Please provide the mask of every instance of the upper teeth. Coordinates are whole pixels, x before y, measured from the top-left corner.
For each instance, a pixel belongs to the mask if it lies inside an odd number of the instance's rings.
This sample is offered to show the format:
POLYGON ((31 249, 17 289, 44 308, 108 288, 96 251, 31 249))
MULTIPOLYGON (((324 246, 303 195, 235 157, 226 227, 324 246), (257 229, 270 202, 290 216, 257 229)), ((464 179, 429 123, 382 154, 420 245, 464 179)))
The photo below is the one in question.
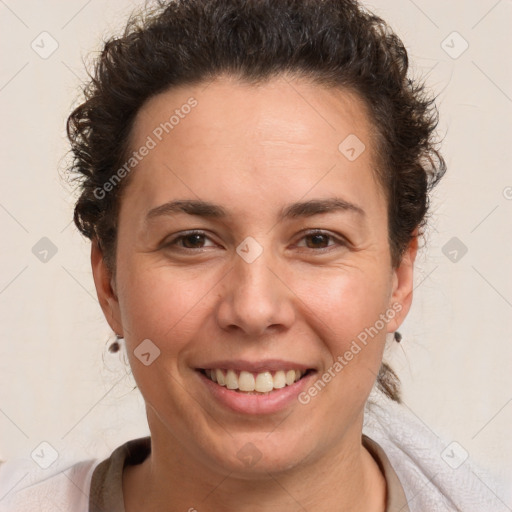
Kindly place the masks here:
POLYGON ((274 389, 279 389, 292 384, 300 379, 306 372, 299 370, 276 371, 274 375, 268 371, 256 374, 246 371, 241 371, 238 376, 237 372, 231 369, 227 370, 217 369, 208 369, 204 371, 210 379, 222 386, 226 386, 228 389, 246 391, 268 392, 274 389))

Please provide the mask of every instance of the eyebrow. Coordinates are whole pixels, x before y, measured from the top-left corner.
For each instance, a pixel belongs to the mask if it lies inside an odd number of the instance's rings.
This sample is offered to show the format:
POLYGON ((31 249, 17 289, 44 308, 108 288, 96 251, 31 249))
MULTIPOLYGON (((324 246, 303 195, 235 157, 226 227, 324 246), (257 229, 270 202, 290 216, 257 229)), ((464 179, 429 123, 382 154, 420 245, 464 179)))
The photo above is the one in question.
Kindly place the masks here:
MULTIPOLYGON (((278 215, 278 220, 282 220, 292 218, 307 217, 324 213, 341 212, 352 212, 362 217, 365 217, 365 211, 359 206, 340 198, 318 199, 293 203, 281 209, 278 215)), ((197 200, 173 200, 151 209, 146 216, 147 221, 160 216, 171 215, 182 213, 209 218, 225 218, 229 217, 228 211, 221 206, 207 201, 197 200)))

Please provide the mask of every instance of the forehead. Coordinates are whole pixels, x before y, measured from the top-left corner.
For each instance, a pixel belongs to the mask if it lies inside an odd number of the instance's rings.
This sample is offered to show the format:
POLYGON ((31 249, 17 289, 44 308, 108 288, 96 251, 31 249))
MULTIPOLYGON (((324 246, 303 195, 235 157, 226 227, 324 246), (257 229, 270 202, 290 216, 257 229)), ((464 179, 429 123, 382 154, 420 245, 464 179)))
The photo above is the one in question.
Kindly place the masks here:
POLYGON ((139 203, 145 200, 147 209, 169 200, 169 196, 202 196, 208 192, 214 192, 236 206, 236 196, 243 186, 256 197, 266 196, 274 205, 282 196, 282 187, 286 184, 294 186, 293 194, 306 195, 308 190, 321 188, 324 194, 342 181, 347 192, 357 197, 375 186, 373 131, 364 102, 354 92, 323 87, 303 80, 295 80, 283 76, 258 85, 243 83, 231 77, 220 77, 211 82, 173 88, 152 98, 144 104, 136 116, 131 137, 131 150, 135 151, 147 144, 152 147, 137 165, 129 187, 136 186, 139 203))
POLYGON ((255 142, 277 143, 282 140, 292 144, 315 144, 320 150, 322 146, 336 147, 342 136, 352 133, 369 142, 372 130, 365 104, 358 94, 348 89, 328 88, 304 79, 297 79, 283 75, 259 84, 246 83, 230 76, 221 76, 210 82, 174 87, 148 100, 140 109, 135 119, 132 136, 132 141, 135 145, 153 131, 156 138, 164 137, 172 131, 174 135, 182 134, 181 145, 194 144, 211 144, 224 145, 230 140, 241 140, 249 134, 253 137, 260 136, 255 142), (187 141, 186 137, 190 131, 202 134, 201 139, 187 141), (194 108, 188 108, 191 102, 198 103, 194 108), (324 140, 325 144, 320 145, 319 140, 324 140), (318 137, 312 137, 314 131, 318 137))

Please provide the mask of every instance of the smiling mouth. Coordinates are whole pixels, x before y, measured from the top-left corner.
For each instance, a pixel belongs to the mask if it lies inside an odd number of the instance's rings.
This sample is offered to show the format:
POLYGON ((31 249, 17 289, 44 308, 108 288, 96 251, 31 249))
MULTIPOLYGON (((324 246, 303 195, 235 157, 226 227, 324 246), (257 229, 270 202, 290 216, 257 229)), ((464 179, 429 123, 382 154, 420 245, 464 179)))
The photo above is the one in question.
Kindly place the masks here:
POLYGON ((314 371, 313 369, 303 370, 290 370, 266 371, 258 373, 249 372, 244 370, 240 371, 229 369, 199 369, 200 373, 219 385, 240 393, 251 394, 267 394, 294 384, 314 371))

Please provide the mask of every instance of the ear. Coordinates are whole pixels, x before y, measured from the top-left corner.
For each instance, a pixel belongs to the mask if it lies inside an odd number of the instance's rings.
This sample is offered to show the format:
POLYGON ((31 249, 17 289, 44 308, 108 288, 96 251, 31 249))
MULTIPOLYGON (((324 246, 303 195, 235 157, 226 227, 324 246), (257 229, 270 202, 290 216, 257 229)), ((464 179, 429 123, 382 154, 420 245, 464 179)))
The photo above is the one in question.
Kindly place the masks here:
POLYGON ((402 257, 401 261, 398 267, 393 270, 392 285, 392 294, 390 300, 389 307, 396 312, 395 316, 387 323, 387 332, 395 332, 402 323, 410 310, 413 294, 413 285, 414 263, 418 248, 418 230, 415 230, 412 238, 402 257))
POLYGON ((101 249, 96 238, 92 240, 91 253, 91 263, 94 281, 99 302, 105 317, 110 326, 115 333, 123 336, 123 331, 118 298, 115 289, 115 283, 113 278, 105 263, 101 249))

